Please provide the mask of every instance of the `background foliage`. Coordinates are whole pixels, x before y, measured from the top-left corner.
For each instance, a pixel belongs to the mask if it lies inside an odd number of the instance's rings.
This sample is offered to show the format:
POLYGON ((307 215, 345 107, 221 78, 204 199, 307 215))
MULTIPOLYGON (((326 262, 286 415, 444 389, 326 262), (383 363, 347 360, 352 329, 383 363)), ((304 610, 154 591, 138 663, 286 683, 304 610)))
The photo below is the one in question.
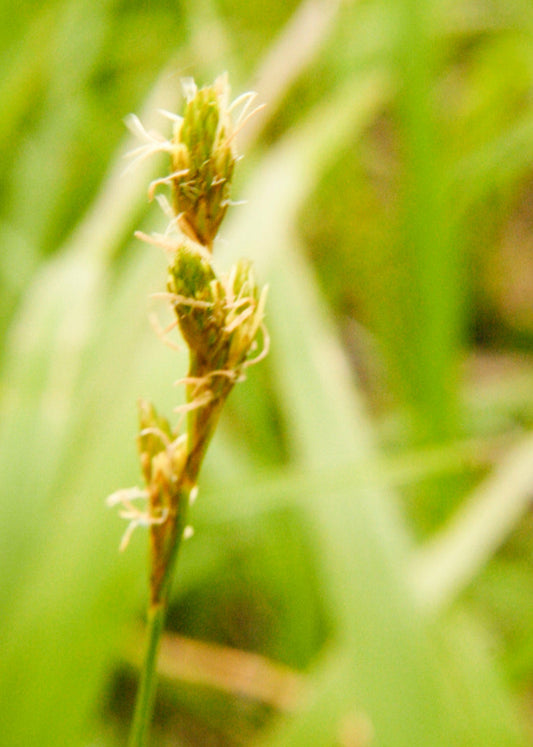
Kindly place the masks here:
POLYGON ((1 60, 0 305, 1 334, 0 657, 0 741, 6 745, 119 745, 125 742, 142 639, 146 538, 140 530, 123 556, 116 552, 123 526, 103 505, 107 493, 138 481, 134 444, 136 400, 141 395, 168 409, 177 403, 172 382, 185 373, 185 357, 162 346, 147 322, 148 294, 163 284, 164 259, 131 237, 135 228, 161 228, 162 216, 146 206, 146 185, 155 172, 151 163, 124 178, 123 152, 133 146, 121 121, 131 110, 164 123, 154 110, 180 108, 179 77, 190 74, 203 84, 228 69, 235 94, 254 87, 269 107, 242 133, 236 197, 248 200, 228 217, 217 252, 222 268, 237 256, 252 256, 261 282, 269 282, 268 323, 273 342, 270 356, 233 395, 208 457, 194 514, 195 537, 184 548, 161 663, 162 675, 154 744, 169 745, 514 746, 532 744, 533 584, 530 500, 533 483, 533 307, 532 302, 533 12, 528 2, 377 0, 280 2, 134 2, 70 0, 0 5, 1 60))

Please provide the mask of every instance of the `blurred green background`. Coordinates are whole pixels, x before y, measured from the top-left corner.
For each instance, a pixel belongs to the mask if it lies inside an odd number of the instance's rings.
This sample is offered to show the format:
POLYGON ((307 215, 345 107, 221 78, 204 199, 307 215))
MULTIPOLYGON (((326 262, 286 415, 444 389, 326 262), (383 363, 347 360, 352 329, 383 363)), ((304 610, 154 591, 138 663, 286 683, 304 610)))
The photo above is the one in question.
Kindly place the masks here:
POLYGON ((168 126, 156 109, 180 110, 180 77, 206 84, 227 69, 235 95, 252 88, 267 105, 239 136, 243 152, 233 195, 247 204, 233 208, 222 228, 216 260, 223 269, 238 255, 253 258, 259 280, 270 284, 267 317, 272 353, 233 394, 208 455, 192 520, 196 532, 181 555, 164 646, 153 745, 316 745, 320 747, 506 747, 533 744, 533 438, 533 7, 528 0, 360 0, 143 2, 68 0, 2 2, 1 12, 0 349, 0 744, 6 747, 121 746, 126 740, 142 646, 146 594, 146 535, 138 529, 124 554, 117 550, 124 524, 104 506, 108 493, 139 482, 135 443, 137 397, 147 397, 169 413, 180 394, 171 384, 186 372, 186 357, 163 346, 149 325, 149 293, 164 287, 165 257, 133 238, 134 229, 162 230, 164 217, 146 203, 146 186, 163 168, 155 160, 124 176, 124 153, 135 146, 122 121, 132 111, 156 128, 168 126))

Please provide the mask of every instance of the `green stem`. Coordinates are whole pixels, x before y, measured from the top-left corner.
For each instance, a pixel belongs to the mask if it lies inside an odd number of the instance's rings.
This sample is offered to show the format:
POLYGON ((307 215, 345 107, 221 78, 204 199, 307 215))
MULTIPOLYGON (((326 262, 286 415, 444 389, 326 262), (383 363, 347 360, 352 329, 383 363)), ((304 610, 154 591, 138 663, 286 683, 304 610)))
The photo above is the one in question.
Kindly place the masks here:
POLYGON ((141 677, 137 694, 134 716, 129 739, 128 747, 145 747, 147 740, 154 704, 157 679, 156 669, 159 647, 167 610, 166 597, 156 605, 151 605, 148 611, 147 632, 148 637, 141 677))
POLYGON ((184 496, 174 530, 175 538, 172 544, 172 551, 168 558, 163 578, 157 592, 157 598, 152 599, 148 609, 147 618, 147 641, 144 660, 136 698, 134 715, 128 743, 128 747, 146 747, 154 706, 157 681, 157 663, 159 649, 167 612, 169 593, 188 511, 189 495, 184 496))

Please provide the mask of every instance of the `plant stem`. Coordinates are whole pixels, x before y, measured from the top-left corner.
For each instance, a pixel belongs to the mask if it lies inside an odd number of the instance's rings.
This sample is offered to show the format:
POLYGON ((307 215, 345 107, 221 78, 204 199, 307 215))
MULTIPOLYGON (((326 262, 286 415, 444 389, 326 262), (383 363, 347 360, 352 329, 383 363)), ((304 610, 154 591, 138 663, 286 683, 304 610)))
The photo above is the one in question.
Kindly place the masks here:
POLYGON ((189 490, 182 495, 181 508, 177 516, 173 529, 174 538, 171 544, 172 550, 166 561, 162 579, 156 590, 152 586, 152 594, 147 615, 147 640, 145 654, 136 699, 134 715, 128 743, 128 747, 146 747, 154 708, 157 680, 157 660, 168 607, 169 592, 173 579, 177 556, 180 548, 189 505, 189 490))
POLYGON ((147 621, 147 643, 139 687, 137 694, 134 716, 129 739, 128 747, 144 747, 147 743, 147 738, 154 705, 157 680, 156 670, 159 647, 167 610, 167 596, 160 603, 149 605, 147 621))

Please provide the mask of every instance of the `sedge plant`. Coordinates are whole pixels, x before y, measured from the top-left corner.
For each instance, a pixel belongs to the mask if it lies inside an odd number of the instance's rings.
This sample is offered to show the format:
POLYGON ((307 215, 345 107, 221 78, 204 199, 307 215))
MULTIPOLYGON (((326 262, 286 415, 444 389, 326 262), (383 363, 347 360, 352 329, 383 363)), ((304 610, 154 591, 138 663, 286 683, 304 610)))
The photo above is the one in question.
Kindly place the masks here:
POLYGON ((189 352, 189 370, 180 381, 185 388, 185 403, 177 407, 178 422, 175 427, 148 402, 143 400, 139 404, 139 429, 137 442, 144 487, 120 490, 108 497, 108 504, 120 506, 120 515, 129 521, 120 549, 125 548, 134 529, 139 526, 147 527, 149 534, 149 601, 147 615, 147 640, 129 743, 130 747, 146 745, 154 705, 158 649, 164 626, 170 591, 180 545, 192 531, 188 524, 188 511, 196 496, 199 473, 206 450, 216 428, 222 408, 234 385, 243 379, 245 368, 263 358, 268 348, 268 336, 263 322, 267 288, 258 289, 250 262, 241 259, 225 274, 217 273, 212 260, 213 245, 221 223, 229 207, 232 177, 237 159, 235 136, 250 115, 249 109, 255 94, 247 93, 230 103, 227 75, 222 75, 210 86, 198 89, 191 79, 183 81, 185 104, 183 116, 163 112, 172 122, 173 133, 170 139, 145 129, 137 117, 131 114, 128 125, 145 142, 132 153, 135 162, 162 151, 169 153, 170 172, 149 185, 150 200, 161 185, 170 187, 171 200, 159 194, 157 198, 170 221, 164 234, 147 235, 137 232, 138 237, 165 250, 169 261, 166 289, 157 295, 169 302, 174 317, 169 329, 177 326, 189 352))

